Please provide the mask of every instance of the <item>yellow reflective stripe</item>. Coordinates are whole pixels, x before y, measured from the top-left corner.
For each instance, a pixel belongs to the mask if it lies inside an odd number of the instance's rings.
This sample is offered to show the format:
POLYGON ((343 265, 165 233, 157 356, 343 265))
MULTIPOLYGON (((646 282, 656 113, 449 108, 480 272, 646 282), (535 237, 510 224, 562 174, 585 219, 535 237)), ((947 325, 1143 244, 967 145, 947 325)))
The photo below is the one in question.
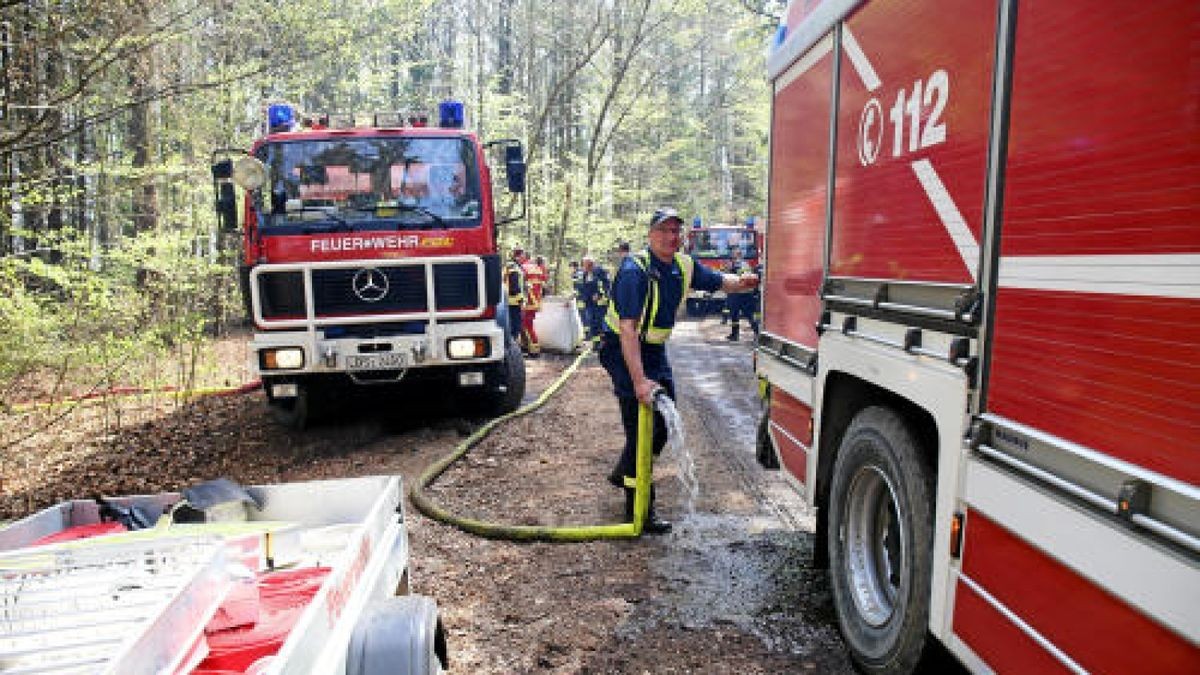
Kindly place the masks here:
POLYGON ((645 332, 644 341, 651 344, 662 344, 666 342, 671 335, 672 329, 668 328, 656 328, 652 327, 645 332))
MULTIPOLYGON (((657 281, 651 275, 647 274, 648 282, 648 294, 647 301, 644 305, 642 315, 640 319, 638 327, 641 339, 648 341, 649 332, 655 329, 653 323, 658 311, 660 294, 657 281)), ((643 264, 643 268, 648 270, 648 260, 643 264)))
MULTIPOLYGON (((655 326, 654 322, 659 312, 661 293, 656 280, 647 273, 648 286, 646 299, 639 319, 638 330, 641 340, 650 344, 664 344, 669 338, 673 329, 655 326)), ((675 263, 679 265, 683 276, 683 284, 680 299, 685 298, 690 287, 694 269, 694 261, 690 256, 677 252, 674 257, 675 263)), ((605 319, 606 325, 614 332, 619 333, 619 318, 614 303, 610 303, 605 319)), ((629 257, 645 272, 649 265, 648 253, 640 252, 629 257)))
POLYGON ((681 269, 683 276, 683 286, 681 296, 681 305, 682 303, 682 298, 686 298, 687 294, 690 289, 694 270, 694 261, 688 254, 676 253, 675 258, 681 269))

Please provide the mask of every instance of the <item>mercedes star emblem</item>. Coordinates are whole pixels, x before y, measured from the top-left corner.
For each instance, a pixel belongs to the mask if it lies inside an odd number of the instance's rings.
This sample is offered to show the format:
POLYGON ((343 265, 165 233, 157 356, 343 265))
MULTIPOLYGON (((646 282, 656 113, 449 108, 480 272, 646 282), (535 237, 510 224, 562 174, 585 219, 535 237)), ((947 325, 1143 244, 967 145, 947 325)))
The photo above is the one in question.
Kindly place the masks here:
POLYGON ((363 268, 356 273, 352 281, 352 288, 357 297, 366 302, 377 302, 386 297, 389 289, 389 284, 387 276, 377 268, 363 268))

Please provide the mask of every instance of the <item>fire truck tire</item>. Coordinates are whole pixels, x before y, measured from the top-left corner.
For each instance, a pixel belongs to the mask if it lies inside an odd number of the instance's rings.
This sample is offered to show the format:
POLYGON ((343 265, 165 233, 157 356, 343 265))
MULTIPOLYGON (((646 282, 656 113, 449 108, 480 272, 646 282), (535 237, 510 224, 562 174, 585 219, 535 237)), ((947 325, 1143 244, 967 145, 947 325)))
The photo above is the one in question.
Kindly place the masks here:
POLYGON ((347 649, 346 675, 430 675, 442 672, 448 668, 448 653, 445 632, 438 615, 436 603, 429 596, 407 595, 384 599, 369 604, 354 627, 347 649))
POLYGON ((264 381, 264 387, 273 419, 282 426, 299 431, 306 429, 313 422, 312 407, 312 401, 314 394, 311 386, 304 383, 297 383, 297 396, 288 398, 274 398, 271 394, 271 387, 269 382, 264 381))
POLYGON ((486 403, 490 413, 497 415, 506 414, 515 410, 519 407, 524 397, 526 386, 526 376, 524 359, 519 346, 515 340, 508 340, 506 344, 504 357, 498 365, 496 385, 488 394, 488 399, 486 403))
POLYGON ((924 652, 929 611, 933 526, 933 474, 913 434, 900 415, 888 408, 870 407, 856 414, 847 429, 835 460, 829 504, 829 533, 827 540, 832 595, 841 631, 857 669, 867 673, 911 673, 924 652))

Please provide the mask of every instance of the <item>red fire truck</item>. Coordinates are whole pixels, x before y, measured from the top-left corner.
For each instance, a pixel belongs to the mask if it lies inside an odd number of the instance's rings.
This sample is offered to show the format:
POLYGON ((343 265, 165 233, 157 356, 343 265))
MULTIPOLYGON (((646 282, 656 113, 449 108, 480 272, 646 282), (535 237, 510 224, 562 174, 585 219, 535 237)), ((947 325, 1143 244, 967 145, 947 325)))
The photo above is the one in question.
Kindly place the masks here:
POLYGON ((950 4, 933 0, 795 0, 769 58, 773 102, 764 296, 765 330, 756 353, 757 370, 768 384, 769 410, 760 434, 760 459, 780 466, 818 510, 816 562, 828 566, 839 625, 855 663, 866 672, 908 672, 933 636, 974 672, 1195 673, 1200 666, 1200 72, 1200 2, 1179 0, 1144 3, 994 0, 950 4))
MULTIPOLYGON (((699 263, 716 270, 727 271, 735 249, 740 250, 744 261, 753 267, 758 265, 761 248, 761 242, 756 220, 749 218, 744 226, 721 224, 705 225, 698 216, 688 232, 684 250, 699 263)), ((720 291, 712 293, 703 291, 689 290, 687 309, 688 315, 699 316, 721 310, 726 295, 720 291)))
POLYGON ((277 103, 267 108, 267 133, 239 160, 224 159, 212 165, 219 214, 226 227, 238 227, 234 184, 244 188, 242 288, 255 332, 251 350, 269 402, 283 423, 301 428, 320 407, 315 401, 345 386, 397 383, 461 387, 497 413, 514 409, 524 394, 525 371, 520 351, 503 327, 508 314, 500 311, 501 262, 497 249, 497 223, 494 213, 491 174, 484 151, 503 152, 508 191, 523 193, 525 170, 520 143, 509 140, 484 145, 463 126, 463 105, 448 100, 439 106, 438 127, 426 126, 424 115, 376 114, 363 127, 350 115, 306 116, 309 128, 300 128, 294 107, 277 103))

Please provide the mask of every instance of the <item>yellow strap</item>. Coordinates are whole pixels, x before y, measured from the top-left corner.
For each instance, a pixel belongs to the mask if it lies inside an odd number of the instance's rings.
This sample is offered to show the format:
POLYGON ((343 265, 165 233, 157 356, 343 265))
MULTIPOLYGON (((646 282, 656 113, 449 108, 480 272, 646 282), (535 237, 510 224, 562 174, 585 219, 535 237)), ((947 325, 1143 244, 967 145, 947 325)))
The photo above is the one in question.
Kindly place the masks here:
MULTIPOLYGON (((638 325, 638 330, 641 340, 649 344, 664 344, 669 338, 673 329, 655 326, 653 322, 658 315, 660 295, 657 281, 647 274, 648 284, 647 294, 638 325)), ((680 300, 681 304, 691 286, 692 277, 694 272, 694 260, 686 254, 676 253, 673 260, 680 268, 683 278, 680 300)), ((606 325, 615 333, 619 333, 619 318, 614 304, 610 305, 605 318, 606 325)), ((648 252, 643 251, 630 256, 643 271, 647 271, 649 266, 648 252)))

